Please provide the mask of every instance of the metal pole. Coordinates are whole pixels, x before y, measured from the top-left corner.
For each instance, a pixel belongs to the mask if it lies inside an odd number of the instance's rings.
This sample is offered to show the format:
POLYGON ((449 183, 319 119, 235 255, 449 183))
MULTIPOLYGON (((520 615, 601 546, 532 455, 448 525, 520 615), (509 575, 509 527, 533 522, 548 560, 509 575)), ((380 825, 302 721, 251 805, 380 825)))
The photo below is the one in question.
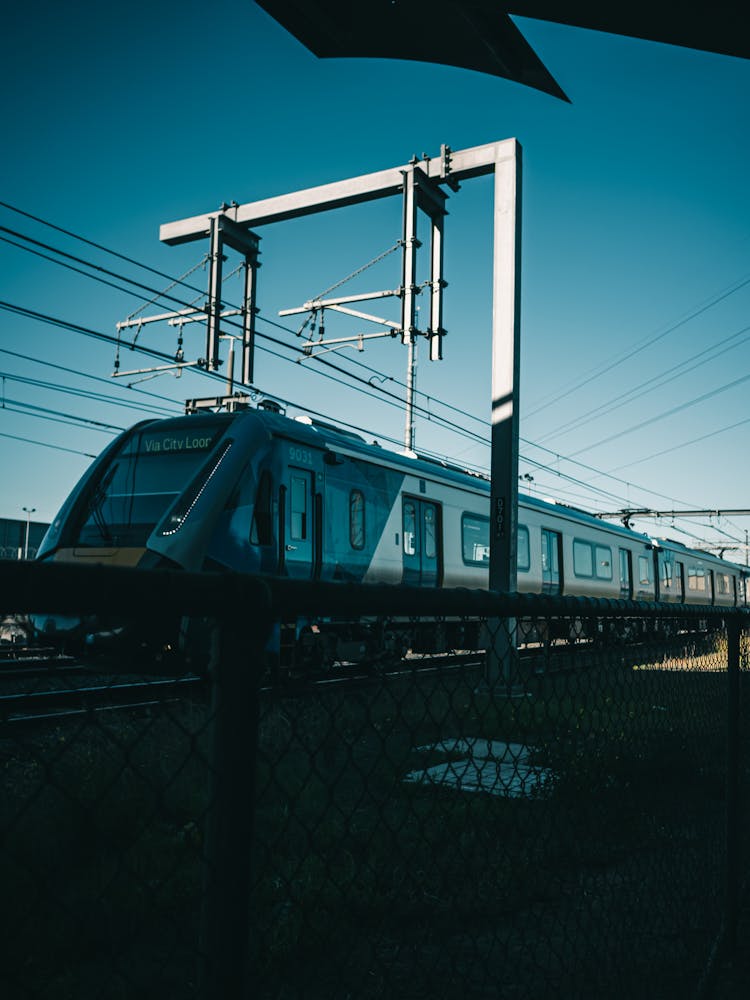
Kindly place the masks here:
POLYGON ((27 519, 25 536, 24 559, 28 561, 28 559, 30 528, 30 522, 31 514, 35 512, 37 508, 32 508, 22 507, 23 511, 27 513, 27 519))
POLYGON ((413 451, 415 438, 414 423, 414 400, 416 380, 417 354, 417 344, 416 337, 412 334, 409 340, 408 347, 406 405, 404 446, 407 451, 413 451))
POLYGON ((413 450, 414 438, 413 416, 414 384, 416 349, 415 339, 417 331, 415 327, 416 305, 415 301, 416 293, 415 277, 416 273, 416 252, 419 244, 416 237, 417 217, 417 202, 415 178, 415 165, 404 172, 403 201, 403 219, 402 234, 403 238, 402 259, 402 315, 401 320, 402 340, 408 347, 407 390, 404 444, 406 450, 413 450))
POLYGON ((266 591, 257 602, 251 621, 243 620, 238 608, 221 626, 219 658, 213 673, 212 721, 213 737, 210 798, 206 826, 206 871, 203 901, 200 958, 201 962, 199 1000, 245 1000, 250 994, 249 950, 251 902, 249 898, 258 750, 259 702, 264 647, 270 625, 269 599, 266 591))
POLYGON ((403 219, 402 234, 403 238, 402 279, 402 342, 408 343, 415 333, 416 257, 418 242, 416 237, 417 219, 417 201, 414 171, 416 167, 412 166, 404 174, 403 199, 403 219))
POLYGON ((232 335, 228 338, 230 342, 229 346, 227 370, 227 395, 231 396, 233 392, 234 374, 234 361, 235 339, 232 335))
POLYGON ((221 299, 223 252, 223 243, 220 217, 212 217, 210 224, 210 258, 208 316, 207 321, 206 366, 208 371, 216 371, 219 366, 219 339, 220 333, 221 299))
POLYGON ((255 320, 256 312, 256 278, 257 258, 253 260, 246 256, 244 267, 245 271, 243 306, 243 340, 242 363, 242 384, 248 386, 252 384, 254 377, 255 320))
POLYGON ((444 218, 443 214, 436 214, 432 216, 431 237, 431 288, 430 311, 430 360, 442 360, 442 339, 445 332, 442 325, 443 280, 442 276, 443 266, 443 230, 444 218))
POLYGON ((739 900, 741 876, 740 869, 740 647, 741 627, 739 617, 733 616, 727 620, 727 672, 728 697, 727 710, 727 793, 726 816, 726 872, 724 946, 726 955, 731 958, 737 954, 739 900))
MULTIPOLYGON (((491 460, 491 494, 489 584, 492 591, 511 593, 517 591, 517 536, 520 322, 521 230, 520 218, 521 198, 521 146, 514 141, 498 144, 494 176, 494 248, 493 271, 491 460)), ((514 622, 497 620, 488 624, 493 639, 488 652, 487 681, 491 687, 504 677, 510 689, 515 673, 514 622)))

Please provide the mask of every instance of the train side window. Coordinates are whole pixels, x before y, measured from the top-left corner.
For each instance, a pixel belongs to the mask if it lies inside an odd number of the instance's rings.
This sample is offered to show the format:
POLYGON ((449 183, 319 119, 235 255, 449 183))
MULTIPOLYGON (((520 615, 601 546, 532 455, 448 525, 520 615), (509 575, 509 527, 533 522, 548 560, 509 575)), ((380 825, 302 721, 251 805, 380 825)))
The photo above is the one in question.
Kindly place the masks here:
POLYGON ((411 501, 405 499, 403 507, 403 550, 406 555, 416 555, 417 551, 417 530, 416 511, 415 504, 411 501))
POLYGON ((517 570, 524 572, 530 570, 530 545, 528 527, 519 524, 517 534, 517 570))
POLYGON ((594 574, 593 551, 590 543, 575 539, 573 542, 573 570, 576 577, 592 578, 594 574))
POLYGON ((730 578, 728 574, 721 573, 717 572, 715 577, 717 586, 717 591, 719 595, 728 595, 731 593, 730 578))
POLYGON ((307 484, 304 478, 292 475, 291 479, 290 502, 290 535, 293 540, 305 540, 307 536, 307 484))
POLYGON ((542 582, 542 592, 547 593, 561 593, 560 555, 561 541, 561 533, 548 529, 541 530, 542 582))
POLYGON ((621 597, 627 599, 632 597, 631 553, 626 549, 620 547, 619 552, 620 588, 621 597))
POLYGON ((431 504, 423 504, 423 526, 424 554, 427 559, 435 559, 437 554, 436 529, 436 508, 431 504))
POLYGON ((349 511, 349 532, 350 544, 353 549, 362 550, 365 546, 365 504, 364 495, 361 490, 355 489, 350 492, 349 511))
POLYGON ((602 579, 611 580, 613 575, 612 570, 612 553, 610 548, 605 546, 594 545, 595 555, 595 573, 597 578, 602 579))
POLYGON ((613 575, 612 564, 612 553, 610 547, 598 545, 585 541, 574 539, 573 544, 573 568, 575 576, 579 577, 611 580, 613 575))
POLYGON ((688 572, 688 589, 697 592, 706 592, 706 582, 704 569, 701 567, 689 567, 688 572))
POLYGON ((555 576, 559 574, 559 561, 558 552, 560 533, 548 529, 542 529, 542 570, 548 572, 555 576))
POLYGON ((672 585, 672 564, 669 559, 669 557, 663 552, 659 552, 660 580, 663 588, 670 589, 672 585))
POLYGON ((464 563, 468 565, 486 565, 489 561, 489 518, 464 512, 462 516, 461 526, 462 530, 462 555, 464 563))
POLYGON ((645 556, 639 556, 638 560, 639 576, 639 584, 646 586, 651 583, 651 575, 650 560, 645 556))
POLYGON ((257 491, 250 533, 250 540, 253 545, 269 545, 273 543, 272 500, 272 484, 270 472, 266 469, 261 475, 257 491))

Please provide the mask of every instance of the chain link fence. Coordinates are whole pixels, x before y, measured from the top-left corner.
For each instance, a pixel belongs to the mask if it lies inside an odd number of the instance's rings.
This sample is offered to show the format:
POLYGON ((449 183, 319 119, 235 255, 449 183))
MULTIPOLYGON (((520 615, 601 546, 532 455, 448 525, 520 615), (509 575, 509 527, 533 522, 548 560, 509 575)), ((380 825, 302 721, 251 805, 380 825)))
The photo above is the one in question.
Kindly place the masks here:
POLYGON ((317 585, 234 577, 13 563, 0 566, 0 607, 9 612, 55 611, 117 620, 111 645, 92 660, 54 658, 35 675, 5 661, 1 743, 5 792, 0 811, 0 865, 4 895, 0 989, 12 998, 325 998, 683 997, 719 995, 715 971, 736 944, 741 885, 747 877, 747 822, 742 803, 750 760, 747 723, 739 712, 750 640, 744 612, 577 600, 317 585))

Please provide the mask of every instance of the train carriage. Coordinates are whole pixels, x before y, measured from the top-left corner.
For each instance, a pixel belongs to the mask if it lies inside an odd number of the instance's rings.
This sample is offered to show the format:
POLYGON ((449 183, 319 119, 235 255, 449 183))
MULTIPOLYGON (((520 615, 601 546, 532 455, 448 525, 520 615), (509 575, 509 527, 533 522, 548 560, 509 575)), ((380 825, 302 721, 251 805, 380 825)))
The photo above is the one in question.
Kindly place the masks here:
MULTIPOLYGON (((39 550, 39 558, 133 566, 236 571, 345 582, 405 584, 424 587, 488 587, 490 480, 434 459, 390 451, 355 434, 307 417, 289 419, 274 405, 225 413, 205 413, 140 423, 114 441, 90 467, 56 516, 39 550)), ((567 505, 521 496, 518 515, 518 590, 527 592, 725 605, 745 604, 745 569, 715 556, 605 522, 567 505)), ((90 644, 109 629, 95 623, 45 618, 36 624, 46 635, 86 633, 90 644)), ((334 658, 346 635, 365 650, 361 629, 329 622, 314 632, 334 658)))

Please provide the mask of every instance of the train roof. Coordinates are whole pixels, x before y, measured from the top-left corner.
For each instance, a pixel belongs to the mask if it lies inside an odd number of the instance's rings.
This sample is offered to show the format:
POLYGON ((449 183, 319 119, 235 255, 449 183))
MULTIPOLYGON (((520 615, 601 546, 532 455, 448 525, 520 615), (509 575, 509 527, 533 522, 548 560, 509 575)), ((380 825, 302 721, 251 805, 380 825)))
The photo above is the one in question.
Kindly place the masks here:
MULTIPOLYGON (((491 483, 488 475, 464 468, 431 455, 394 451, 381 445, 376 441, 368 443, 362 435, 326 421, 304 415, 293 418, 287 417, 280 407, 272 404, 272 408, 263 407, 239 409, 230 415, 222 413, 200 413, 201 419, 243 420, 250 419, 261 422, 271 435, 287 438, 334 453, 387 465, 408 474, 455 484, 489 496, 491 483)), ((733 567, 746 575, 750 574, 750 569, 739 564, 731 563, 707 552, 690 548, 679 542, 653 537, 622 525, 606 522, 583 510, 549 498, 544 499, 527 495, 519 495, 519 506, 550 514, 632 541, 637 541, 649 546, 677 548, 701 558, 733 567)), ((192 415, 181 419, 196 420, 198 415, 192 415)))
POLYGON ((680 552, 685 552, 714 564, 718 563, 725 566, 729 566, 741 572, 746 576, 750 575, 750 567, 726 559, 714 553, 705 550, 692 548, 675 539, 663 537, 654 537, 652 540, 655 547, 666 549, 676 550, 680 552))
MULTIPOLYGON (((374 443, 369 443, 360 435, 324 421, 305 416, 293 419, 275 411, 254 410, 248 411, 263 422, 270 433, 291 438, 314 447, 323 447, 332 452, 388 465, 409 474, 455 484, 489 496, 491 485, 489 475, 466 469, 434 456, 416 453, 398 452, 374 443)), ((587 512, 554 500, 521 495, 518 502, 524 507, 550 513, 608 533, 650 544, 649 536, 623 526, 604 522, 587 512)))

